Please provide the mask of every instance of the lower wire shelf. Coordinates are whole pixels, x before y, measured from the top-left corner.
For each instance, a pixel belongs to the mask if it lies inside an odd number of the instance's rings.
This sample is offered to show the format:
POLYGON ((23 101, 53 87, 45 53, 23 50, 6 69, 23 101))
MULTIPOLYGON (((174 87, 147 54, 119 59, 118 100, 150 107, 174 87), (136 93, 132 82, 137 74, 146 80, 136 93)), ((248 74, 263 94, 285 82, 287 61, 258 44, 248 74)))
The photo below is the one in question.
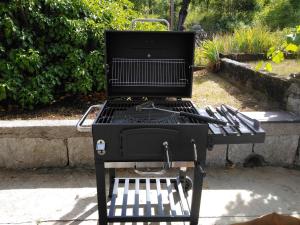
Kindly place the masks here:
POLYGON ((114 178, 114 182, 110 202, 108 202, 108 222, 124 222, 128 221, 135 222, 176 221, 186 221, 190 220, 190 207, 186 192, 185 192, 182 184, 178 178, 114 178))

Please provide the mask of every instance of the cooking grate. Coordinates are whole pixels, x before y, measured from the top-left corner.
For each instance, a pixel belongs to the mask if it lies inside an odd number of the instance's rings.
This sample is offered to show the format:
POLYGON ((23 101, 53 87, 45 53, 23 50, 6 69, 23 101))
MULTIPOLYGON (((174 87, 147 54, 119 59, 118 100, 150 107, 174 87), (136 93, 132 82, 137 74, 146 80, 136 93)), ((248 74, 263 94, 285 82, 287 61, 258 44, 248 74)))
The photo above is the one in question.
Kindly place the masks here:
POLYGON ((186 86, 187 82, 186 72, 186 64, 184 59, 136 59, 116 58, 112 58, 112 75, 110 81, 113 86, 148 86, 171 87, 182 87, 186 86))
MULTIPOLYGON (((159 111, 155 110, 147 110, 138 112, 135 109, 136 106, 141 104, 144 102, 116 101, 108 101, 98 118, 96 123, 159 123, 167 123, 171 124, 184 123, 202 123, 199 120, 185 117, 159 111)), ((154 103, 158 108, 163 108, 175 111, 182 111, 196 114, 198 113, 190 101, 173 101, 175 102, 167 101, 159 101, 154 103)))
POLYGON ((171 114, 168 112, 159 111, 154 109, 143 111, 135 111, 135 108, 133 108, 129 110, 124 110, 115 112, 113 117, 112 119, 112 123, 165 123, 172 124, 181 123, 185 123, 189 122, 188 118, 174 114, 171 114))

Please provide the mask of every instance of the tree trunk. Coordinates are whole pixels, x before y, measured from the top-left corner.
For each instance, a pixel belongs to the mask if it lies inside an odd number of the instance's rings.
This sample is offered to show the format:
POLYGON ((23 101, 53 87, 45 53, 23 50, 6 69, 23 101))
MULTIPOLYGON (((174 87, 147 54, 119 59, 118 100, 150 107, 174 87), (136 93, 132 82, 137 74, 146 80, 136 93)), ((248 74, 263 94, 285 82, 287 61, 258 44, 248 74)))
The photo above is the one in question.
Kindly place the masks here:
POLYGON ((190 2, 192 1, 190 0, 183 0, 182 3, 182 5, 179 13, 178 24, 177 29, 180 31, 184 31, 185 27, 184 29, 184 23, 187 16, 188 10, 187 12, 190 2))

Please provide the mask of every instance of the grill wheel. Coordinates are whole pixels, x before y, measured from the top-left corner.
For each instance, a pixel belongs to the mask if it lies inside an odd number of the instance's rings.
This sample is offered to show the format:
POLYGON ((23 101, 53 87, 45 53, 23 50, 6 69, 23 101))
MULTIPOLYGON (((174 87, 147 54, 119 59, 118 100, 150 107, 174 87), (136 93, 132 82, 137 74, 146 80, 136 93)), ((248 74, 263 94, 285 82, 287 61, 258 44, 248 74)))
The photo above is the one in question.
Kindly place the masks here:
POLYGON ((179 176, 177 178, 179 179, 182 184, 183 189, 186 193, 190 190, 192 189, 193 185, 192 179, 188 176, 186 176, 183 178, 179 176))

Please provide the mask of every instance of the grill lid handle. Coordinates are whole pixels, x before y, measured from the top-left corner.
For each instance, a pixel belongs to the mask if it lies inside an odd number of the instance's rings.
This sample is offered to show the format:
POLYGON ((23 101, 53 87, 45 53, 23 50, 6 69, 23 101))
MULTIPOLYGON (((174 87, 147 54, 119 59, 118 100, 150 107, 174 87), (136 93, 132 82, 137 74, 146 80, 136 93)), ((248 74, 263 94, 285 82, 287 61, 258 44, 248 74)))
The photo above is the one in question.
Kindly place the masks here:
POLYGON ((137 22, 152 22, 165 23, 168 29, 169 30, 170 30, 170 26, 169 22, 165 19, 148 18, 147 18, 140 18, 132 20, 131 24, 131 28, 134 29, 136 25, 137 22))

